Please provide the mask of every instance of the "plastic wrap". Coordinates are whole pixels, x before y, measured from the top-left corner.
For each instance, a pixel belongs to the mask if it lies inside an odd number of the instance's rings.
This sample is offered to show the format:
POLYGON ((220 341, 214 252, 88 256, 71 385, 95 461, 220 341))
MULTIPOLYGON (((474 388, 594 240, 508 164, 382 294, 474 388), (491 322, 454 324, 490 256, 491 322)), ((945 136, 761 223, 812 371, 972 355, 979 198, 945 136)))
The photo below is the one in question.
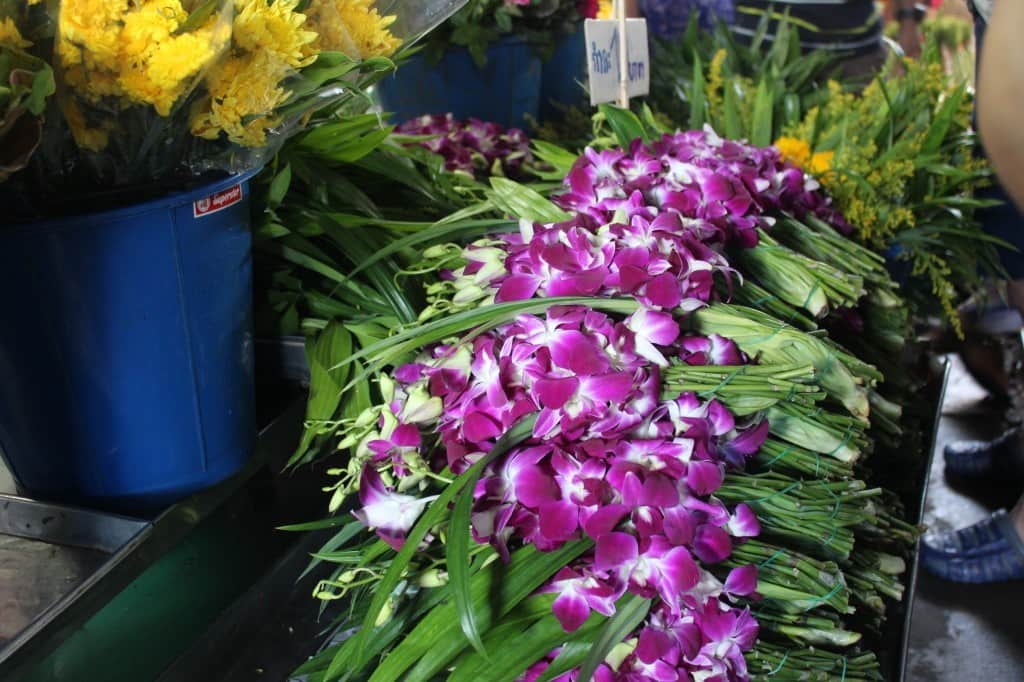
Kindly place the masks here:
MULTIPOLYGON (((33 202, 53 210, 52 197, 96 197, 96 189, 120 191, 121 195, 106 194, 102 200, 112 205, 178 189, 216 173, 241 173, 261 166, 318 112, 338 110, 395 67, 389 58, 459 9, 466 0, 391 0, 379 7, 371 0, 62 0, 50 3, 53 28, 51 62, 57 77, 58 108, 53 106, 33 168, 21 174, 36 196, 33 202)), ((0 21, 5 4, 12 0, 0 0, 0 21)))

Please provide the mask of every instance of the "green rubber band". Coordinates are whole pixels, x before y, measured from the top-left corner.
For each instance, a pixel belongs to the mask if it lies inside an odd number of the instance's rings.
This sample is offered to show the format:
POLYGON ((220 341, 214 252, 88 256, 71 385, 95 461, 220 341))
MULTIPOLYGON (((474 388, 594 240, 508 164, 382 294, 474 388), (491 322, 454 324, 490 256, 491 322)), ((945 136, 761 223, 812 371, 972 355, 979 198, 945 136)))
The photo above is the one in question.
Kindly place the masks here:
POLYGON ((821 290, 820 282, 816 281, 814 286, 810 290, 808 295, 801 307, 809 311, 809 305, 811 300, 817 292, 821 290))
POLYGON ((779 673, 784 667, 788 659, 789 652, 787 650, 783 656, 777 667, 771 671, 766 674, 766 676, 770 677, 775 675, 779 673))
POLYGON ((778 455, 771 460, 765 465, 769 467, 778 461, 784 458, 794 451, 793 447, 787 447, 778 455))
POLYGON ((830 535, 826 540, 822 542, 822 546, 827 547, 831 546, 831 544, 835 539, 839 529, 839 527, 834 525, 832 531, 830 535))
POLYGON ((832 452, 828 453, 829 455, 834 457, 836 454, 850 443, 853 437, 853 426, 847 426, 846 432, 841 442, 832 452))
POLYGON ((827 594, 823 597, 814 597, 808 601, 812 602, 816 606, 821 604, 826 603, 839 592, 842 587, 842 583, 837 582, 834 588, 827 594))
POLYGON ((801 487, 802 483, 798 481, 783 489, 763 498, 752 500, 749 503, 758 503, 770 500, 778 496, 787 494, 793 490, 801 487))
POLYGON ((842 658, 843 663, 843 667, 841 677, 841 682, 845 682, 847 673, 847 657, 844 655, 842 658))
POLYGON ((841 499, 830 487, 825 481, 820 481, 821 486, 834 498, 834 508, 830 520, 835 520, 840 510, 841 504, 841 499))
POLYGON ((770 294, 757 299, 752 302, 752 307, 755 307, 763 303, 770 302, 778 299, 776 296, 770 294))
POLYGON ((746 373, 746 366, 742 366, 736 368, 731 372, 715 387, 706 391, 702 392, 698 395, 703 398, 709 398, 715 396, 719 390, 724 388, 738 376, 746 373))
POLYGON ((771 564, 777 559, 785 554, 784 550, 778 549, 774 554, 764 561, 757 565, 759 569, 765 568, 771 564))

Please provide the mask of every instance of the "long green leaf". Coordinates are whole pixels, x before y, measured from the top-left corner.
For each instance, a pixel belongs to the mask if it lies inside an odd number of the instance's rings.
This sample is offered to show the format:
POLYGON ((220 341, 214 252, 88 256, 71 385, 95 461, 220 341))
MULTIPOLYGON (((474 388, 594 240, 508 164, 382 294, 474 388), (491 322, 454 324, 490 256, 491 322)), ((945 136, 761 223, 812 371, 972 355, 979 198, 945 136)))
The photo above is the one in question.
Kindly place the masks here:
POLYGON ((618 602, 616 606, 616 614, 606 622, 593 646, 581 666, 578 682, 589 682, 598 668, 615 646, 623 642, 645 619, 651 607, 651 600, 638 597, 630 594, 618 602))
POLYGON ((325 330, 314 340, 307 341, 307 360, 310 371, 310 395, 307 403, 306 420, 309 424, 305 430, 297 450, 289 462, 289 467, 301 458, 309 449, 318 433, 316 424, 334 418, 349 378, 350 367, 337 365, 338 358, 348 357, 353 351, 352 335, 338 322, 330 322, 325 330))
MULTIPOLYGON (((394 590, 398 585, 406 568, 426 536, 448 513, 448 505, 469 481, 476 479, 487 465, 530 435, 537 417, 533 416, 520 421, 498 441, 493 449, 448 486, 428 508, 409 533, 402 548, 392 561, 387 572, 377 585, 370 605, 357 638, 357 669, 366 663, 368 656, 368 644, 377 619, 394 590)), ((328 679, 340 672, 342 663, 335 660, 328 670, 328 679)))
MULTIPOLYGON (((499 618, 505 615, 532 594, 562 568, 591 547, 591 540, 579 540, 568 544, 553 552, 539 552, 531 545, 516 551, 507 565, 495 561, 473 577, 473 601, 483 628, 489 630, 499 618)), ((425 682, 433 679, 464 651, 468 644, 460 629, 453 604, 449 602, 440 605, 425 617, 384 660, 374 673, 371 682, 394 682, 410 667, 416 666, 402 679, 406 682, 425 682)))
POLYGON ((492 189, 488 194, 489 198, 500 210, 517 218, 521 218, 535 222, 548 223, 569 220, 572 216, 556 206, 549 200, 531 188, 508 179, 496 176, 489 179, 492 189))
POLYGON ((550 605, 553 600, 549 598, 540 602, 547 605, 547 613, 535 621, 524 631, 521 625, 495 634, 495 653, 490 660, 477 655, 466 657, 457 663, 454 673, 448 677, 448 682, 472 682, 485 679, 489 682, 514 682, 531 665, 551 651, 571 639, 591 637, 607 619, 603 616, 594 612, 577 632, 568 635, 551 611, 550 605))
POLYGON ((751 143, 756 146, 763 147, 771 146, 773 139, 773 106, 772 97, 766 81, 762 80, 758 85, 755 97, 752 120, 751 143))
POLYGON ((476 484, 484 470, 480 469, 476 478, 469 479, 457 499, 448 528, 446 554, 447 568, 450 580, 449 584, 453 597, 461 629, 472 646, 485 659, 489 657, 481 638, 481 631, 472 602, 469 545, 471 537, 471 514, 476 484))

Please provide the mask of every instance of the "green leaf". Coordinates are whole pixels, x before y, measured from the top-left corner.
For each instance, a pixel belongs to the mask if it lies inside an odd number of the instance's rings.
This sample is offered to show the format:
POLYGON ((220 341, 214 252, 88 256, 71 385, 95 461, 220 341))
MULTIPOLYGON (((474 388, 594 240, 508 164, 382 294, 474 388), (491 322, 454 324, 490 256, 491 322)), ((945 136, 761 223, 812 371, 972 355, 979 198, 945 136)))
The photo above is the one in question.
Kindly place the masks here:
MULTIPOLYGON (((578 157, 577 155, 556 145, 540 140, 533 140, 532 145, 535 156, 545 163, 554 167, 554 171, 550 175, 552 179, 561 180, 568 174, 578 157)), ((549 177, 546 173, 543 177, 549 177)))
POLYGON ((616 614, 606 622, 593 646, 581 666, 578 678, 581 682, 591 680, 595 672, 615 646, 623 642, 645 619, 651 607, 651 600, 642 598, 629 594, 616 604, 616 614))
MULTIPOLYGON (((377 585, 355 644, 357 655, 356 669, 361 669, 368 659, 369 653, 368 645, 377 619, 393 592, 400 582, 409 563, 418 550, 420 544, 435 525, 441 522, 448 513, 448 506, 468 482, 477 479, 486 466, 530 435, 537 416, 522 419, 500 439, 492 450, 446 487, 424 513, 409 533, 401 549, 391 562, 387 572, 377 585)), ((336 658, 329 667, 327 677, 330 678, 341 672, 342 663, 336 658)))
POLYGON ((289 189, 292 175, 290 164, 286 164, 274 177, 268 190, 267 201, 268 206, 272 209, 280 206, 289 189))
POLYGON ((689 127, 692 131, 701 129, 707 120, 707 110, 705 92, 705 81, 703 71, 703 66, 698 53, 695 51, 693 55, 693 67, 692 82, 690 88, 690 108, 689 127))
MULTIPOLYGON (((499 618, 509 613, 532 594, 563 567, 593 546, 589 539, 572 542, 553 552, 540 552, 531 545, 516 551, 508 564, 493 562, 474 576, 472 583, 473 602, 483 628, 489 630, 499 618)), ((467 648, 468 643, 460 629, 453 604, 448 602, 438 606, 425 616, 394 650, 380 664, 371 678, 371 682, 384 682, 401 678, 407 682, 422 682, 433 679, 467 648), (403 678, 402 674, 412 666, 416 666, 403 678)), ((496 651, 502 647, 492 647, 496 651)))
POLYGON ((755 97, 753 112, 751 136, 750 142, 755 146, 764 147, 770 146, 773 142, 773 127, 772 123, 773 111, 773 104, 771 95, 766 81, 762 80, 758 85, 755 97))
POLYGON ((476 651, 486 659, 490 659, 481 638, 480 626, 472 603, 469 546, 471 538, 471 514, 476 484, 484 470, 480 469, 476 476, 467 481, 456 502, 448 528, 446 555, 446 562, 450 580, 449 587, 452 593, 462 632, 476 651))
MULTIPOLYGON (((536 682, 547 682, 580 666, 586 658, 593 644, 588 638, 583 641, 573 641, 567 643, 559 654, 536 682)), ((580 636, 573 639, 585 639, 580 636)), ((604 622, 602 619, 594 622, 604 622)), ((587 631, 588 635, 593 631, 587 631)))
POLYGON ((739 107, 736 90, 735 82, 729 81, 724 86, 723 100, 725 137, 729 139, 738 140, 744 137, 739 111, 739 107))
POLYGON ((607 618, 594 612, 578 631, 568 634, 551 611, 552 595, 542 595, 537 601, 544 611, 524 632, 523 623, 510 623, 508 627, 501 626, 494 628, 493 647, 495 652, 490 660, 477 655, 467 656, 457 661, 454 672, 448 677, 448 682, 472 682, 485 679, 489 682, 514 682, 527 668, 550 652, 570 639, 590 638, 607 618))
POLYGON ((218 6, 224 3, 222 0, 206 0, 198 5, 178 28, 175 32, 175 35, 181 35, 195 30, 201 27, 214 13, 218 6))
POLYGON ((306 421, 310 423, 305 430, 298 449, 291 459, 289 465, 299 460, 308 450, 318 434, 316 424, 334 418, 349 378, 350 367, 338 365, 338 358, 346 358, 353 352, 352 335, 339 323, 331 322, 320 336, 314 340, 307 341, 307 359, 310 370, 310 394, 307 404, 306 421))
POLYGON ((488 194, 491 201, 502 211, 516 217, 536 222, 547 223, 564 221, 570 219, 571 215, 560 209, 536 191, 506 178, 498 177, 491 177, 490 182, 492 189, 488 194))
POLYGON ((646 135, 644 127, 639 118, 630 111, 610 104, 600 104, 599 109, 615 135, 620 146, 627 149, 635 139, 645 139, 646 135))
MULTIPOLYGON (((350 519, 342 528, 342 529, 323 545, 317 554, 328 554, 337 550, 347 544, 358 535, 363 532, 368 532, 365 526, 357 521, 350 519)), ((322 561, 321 559, 314 557, 297 579, 300 580, 307 575, 319 565, 322 561)), ((345 519, 344 515, 334 518, 345 519)))

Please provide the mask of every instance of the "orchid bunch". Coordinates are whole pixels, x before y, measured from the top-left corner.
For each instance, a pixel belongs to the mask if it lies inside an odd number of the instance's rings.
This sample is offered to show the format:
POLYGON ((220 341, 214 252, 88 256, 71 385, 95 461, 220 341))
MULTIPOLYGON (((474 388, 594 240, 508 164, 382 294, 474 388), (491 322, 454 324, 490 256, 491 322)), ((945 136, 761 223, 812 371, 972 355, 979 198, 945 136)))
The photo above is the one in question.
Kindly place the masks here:
POLYGON ((408 144, 419 144, 424 148, 443 157, 447 171, 467 173, 479 179, 493 175, 503 176, 515 179, 521 178, 528 173, 528 167, 533 161, 528 139, 523 131, 515 128, 505 129, 498 124, 477 120, 457 121, 451 113, 442 115, 425 115, 402 124, 395 130, 400 136, 430 136, 418 142, 414 140, 408 144))
MULTIPOLYGON (((330 510, 337 515, 352 505, 355 518, 319 556, 340 566, 316 591, 326 601, 352 596, 356 633, 314 659, 300 671, 333 680, 342 672, 378 681, 402 679, 605 680, 749 679, 761 676, 839 675, 854 660, 848 679, 877 679, 879 665, 872 654, 850 654, 862 636, 848 616, 858 607, 883 618, 886 598, 901 595, 902 552, 916 531, 893 515, 886 492, 853 477, 874 447, 866 429, 879 412, 898 428, 898 409, 873 392, 882 375, 819 332, 812 336, 762 311, 717 302, 749 274, 741 257, 766 248, 794 250, 802 267, 820 273, 814 253, 858 253, 844 247, 843 224, 811 177, 780 159, 778 151, 728 141, 707 130, 630 142, 619 149, 590 149, 574 163, 550 147, 537 147, 537 156, 566 172, 565 187, 551 202, 536 191, 495 176, 482 204, 459 212, 458 221, 495 207, 520 219, 518 232, 492 220, 467 229, 443 221, 385 247, 388 254, 431 243, 404 273, 423 278, 429 306, 417 322, 375 331, 365 319, 329 323, 312 356, 334 397, 332 414, 310 422, 310 430, 351 455, 332 475, 330 510), (376 382, 338 410, 342 394, 373 376, 376 382), (444 234, 470 235, 488 234, 466 245, 444 243, 444 234), (361 350, 338 340, 359 335, 361 350)), ((833 281, 888 287, 873 261, 859 254, 833 281)))
MULTIPOLYGON (((672 400, 660 400, 659 365, 643 355, 693 355, 685 348, 702 345, 697 337, 685 338, 670 314, 640 309, 622 321, 580 306, 554 307, 543 316, 523 315, 510 324, 475 338, 471 345, 439 345, 408 365, 397 368, 383 404, 360 422, 373 425, 360 438, 352 461, 335 489, 334 506, 357 485, 361 507, 355 514, 389 543, 400 547, 430 497, 406 494, 445 470, 463 473, 523 416, 536 415, 530 438, 487 465, 473 490, 471 526, 475 541, 489 544, 507 561, 512 547, 526 543, 550 553, 579 538, 589 539, 595 547, 561 570, 541 592, 554 593, 553 612, 567 633, 580 628, 593 610, 610 617, 625 592, 661 601, 641 639, 645 644, 630 663, 641 673, 646 665, 675 666, 672 670, 745 673, 743 654, 756 637, 756 623, 724 601, 754 594, 757 570, 751 566, 735 567, 721 583, 707 568, 728 559, 734 544, 759 533, 758 522, 746 504, 727 507, 713 497, 729 466, 741 468, 768 434, 764 420, 738 422, 721 403, 685 393, 672 400), (655 637, 653 629, 690 631, 686 649, 655 637), (727 636, 740 636, 745 645, 721 646, 727 636), (438 434, 437 446, 425 447, 430 434, 438 434)), ((737 361, 743 358, 734 346, 724 351, 737 361)))

